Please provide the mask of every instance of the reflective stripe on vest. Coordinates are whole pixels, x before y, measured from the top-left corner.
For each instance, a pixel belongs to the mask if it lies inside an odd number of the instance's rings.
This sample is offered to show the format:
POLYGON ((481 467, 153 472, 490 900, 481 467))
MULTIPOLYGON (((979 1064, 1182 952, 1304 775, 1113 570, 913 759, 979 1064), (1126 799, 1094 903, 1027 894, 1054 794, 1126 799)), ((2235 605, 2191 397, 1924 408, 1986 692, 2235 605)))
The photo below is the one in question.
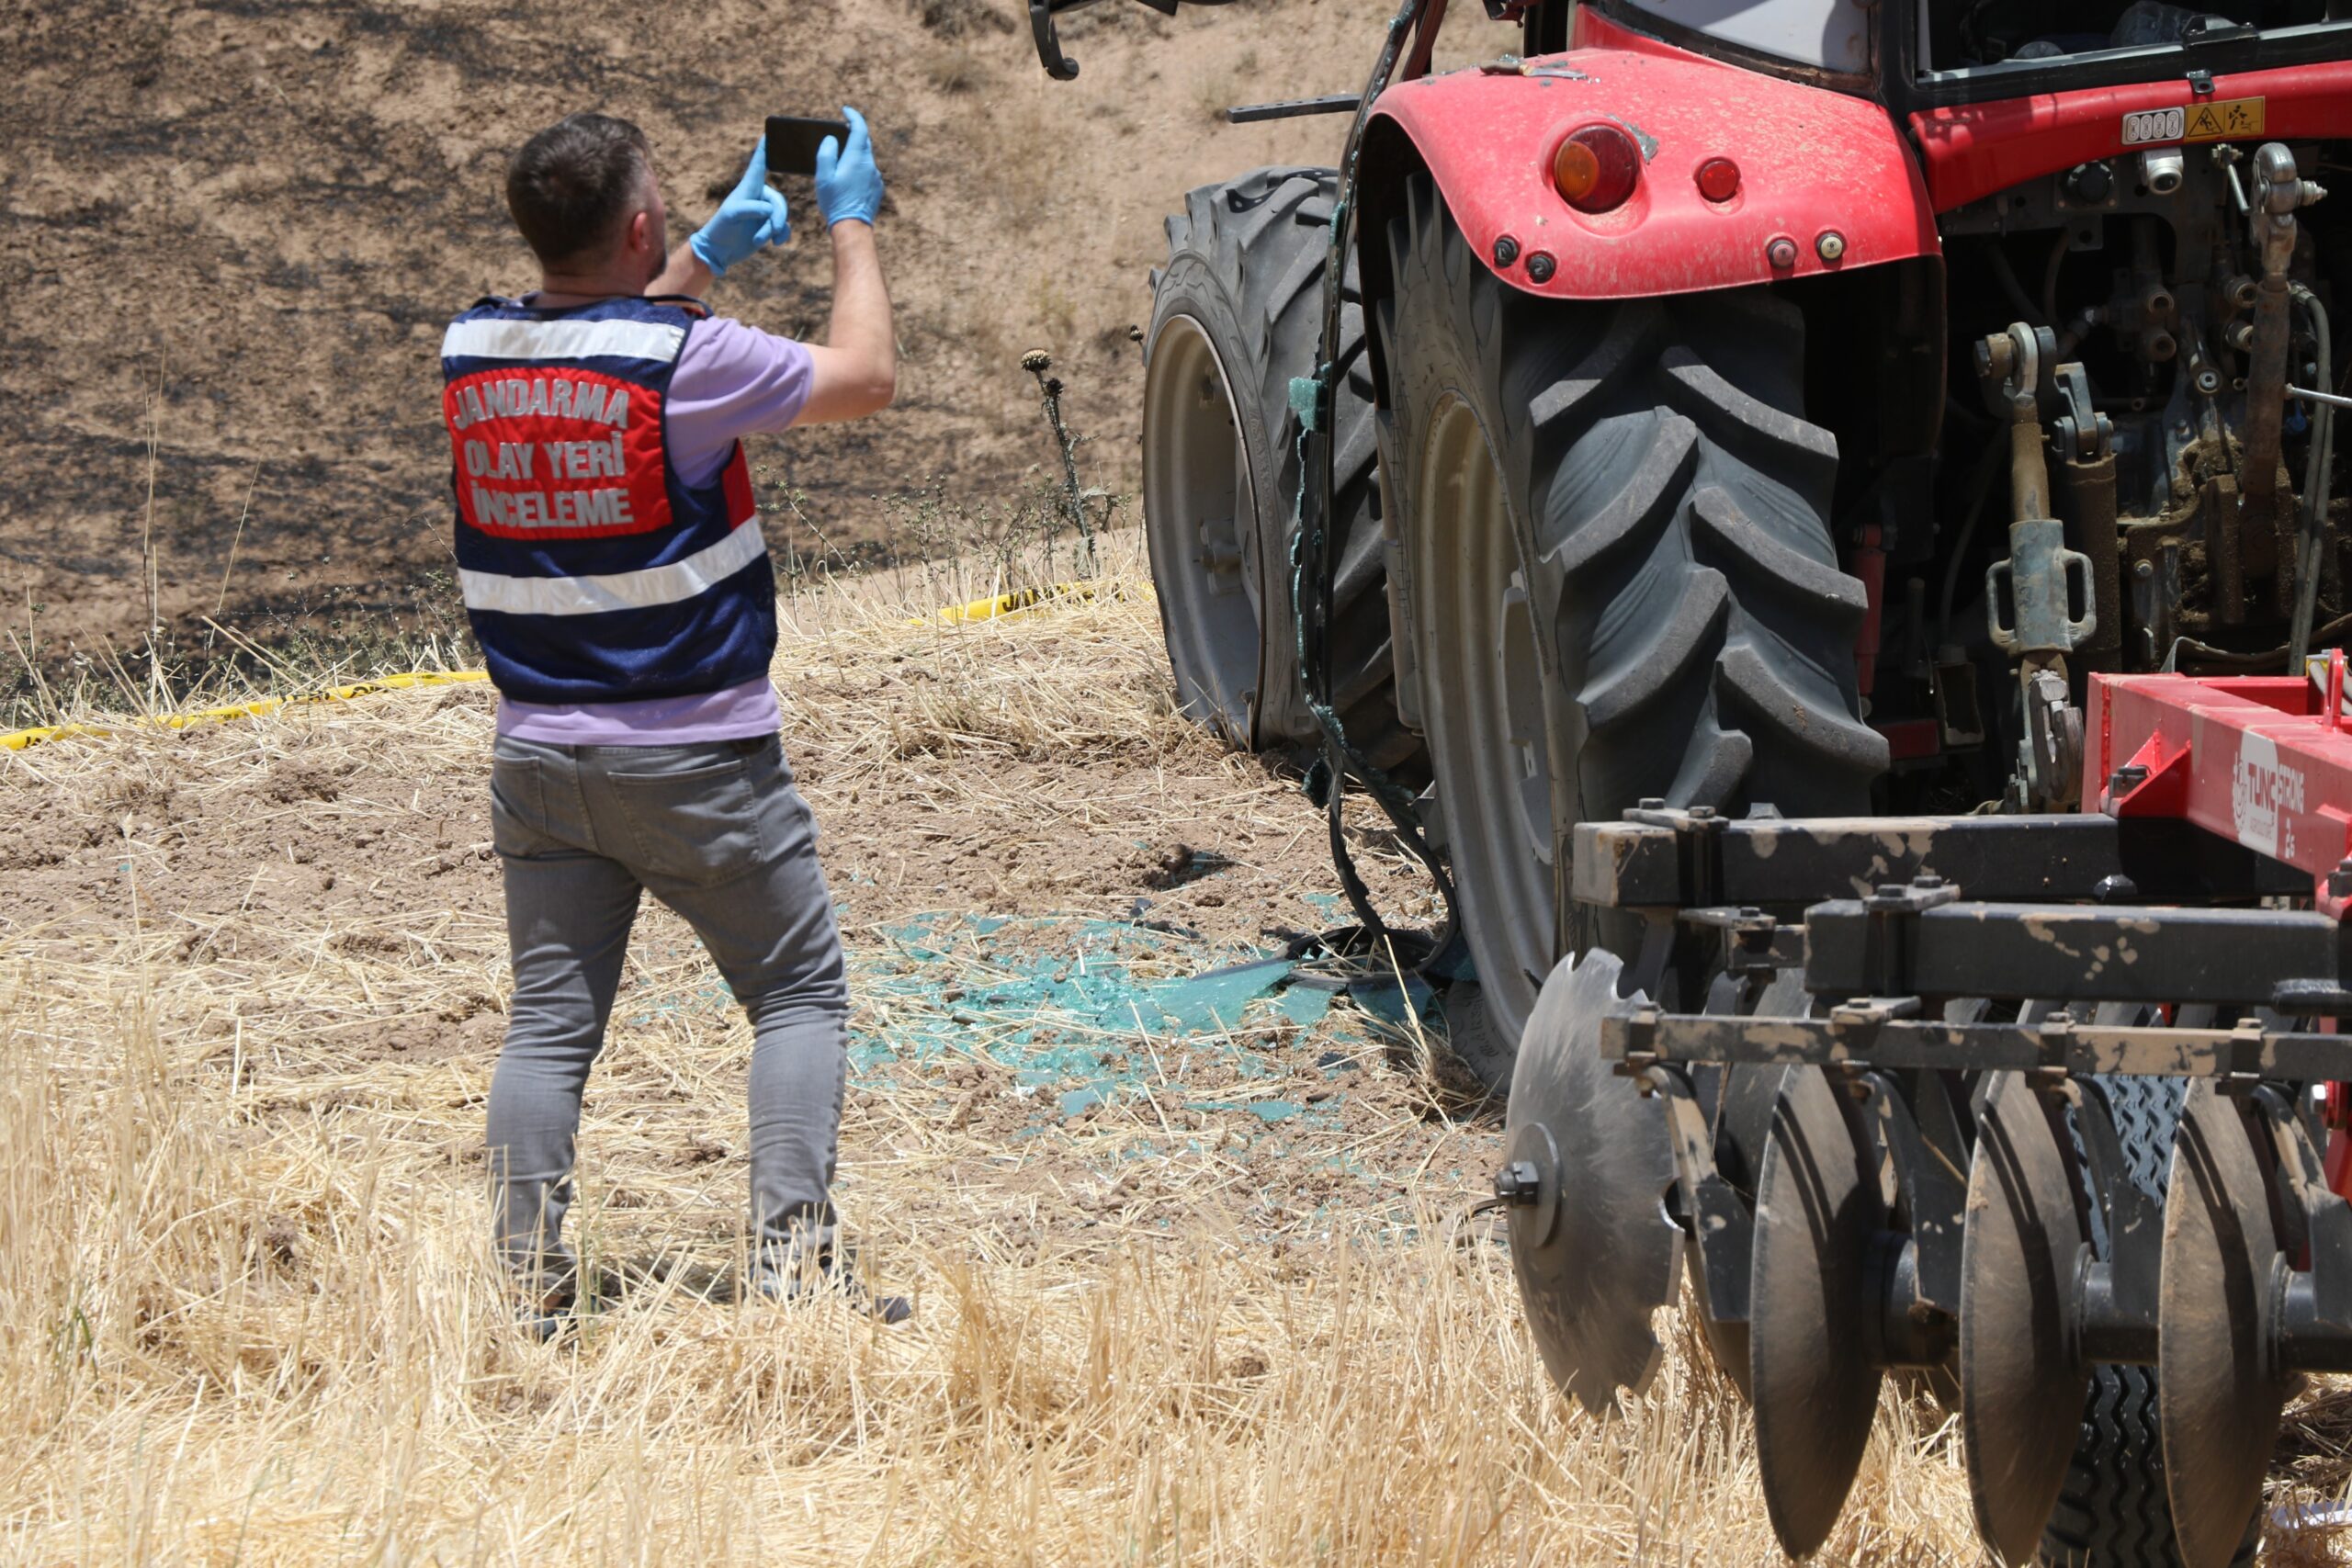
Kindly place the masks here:
POLYGON ((767 547, 755 519, 735 528, 716 544, 672 564, 626 572, 559 578, 514 576, 459 570, 464 601, 469 609, 520 615, 576 615, 674 604, 700 594, 760 558, 767 547))
POLYGON ((443 359, 565 360, 593 357, 616 357, 673 363, 684 341, 685 330, 665 323, 625 320, 573 321, 476 320, 455 321, 447 330, 441 352, 443 359))

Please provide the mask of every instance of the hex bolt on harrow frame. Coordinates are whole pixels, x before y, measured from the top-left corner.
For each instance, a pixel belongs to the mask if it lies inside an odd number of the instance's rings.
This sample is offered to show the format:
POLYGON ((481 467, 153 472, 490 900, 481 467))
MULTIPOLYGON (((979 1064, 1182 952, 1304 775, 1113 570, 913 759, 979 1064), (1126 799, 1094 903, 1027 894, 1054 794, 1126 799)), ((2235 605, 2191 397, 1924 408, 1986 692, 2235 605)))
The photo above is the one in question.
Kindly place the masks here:
POLYGON ((1498 1183, 1530 1319, 1555 1377, 1593 1410, 1643 1386, 1659 1359, 1650 1315, 1677 1298, 1680 1261, 1692 1261, 1708 1340, 1751 1394, 1767 1506, 1784 1547, 1802 1556, 1828 1538, 1861 1458, 1884 1371, 1943 1368, 1954 1376, 1979 1529, 2002 1561, 2031 1561, 2063 1490, 2089 1381, 2098 1366, 2153 1367, 2176 1550, 2189 1568, 2231 1562, 2246 1539, 2293 1374, 2352 1370, 2352 1154, 2345 1132, 2352 1041, 2335 1031, 2352 1009, 2352 751, 2338 651, 2306 679, 2094 675, 2086 708, 2080 814, 1795 820, 1656 807, 1576 829, 1572 896, 1644 917, 1640 953, 1566 960, 1546 983, 1522 1043, 1510 1105, 1509 1163, 1498 1183), (2140 1107, 2153 1091, 2165 1110, 2169 1166, 2154 1187, 2130 1177, 2140 1107))

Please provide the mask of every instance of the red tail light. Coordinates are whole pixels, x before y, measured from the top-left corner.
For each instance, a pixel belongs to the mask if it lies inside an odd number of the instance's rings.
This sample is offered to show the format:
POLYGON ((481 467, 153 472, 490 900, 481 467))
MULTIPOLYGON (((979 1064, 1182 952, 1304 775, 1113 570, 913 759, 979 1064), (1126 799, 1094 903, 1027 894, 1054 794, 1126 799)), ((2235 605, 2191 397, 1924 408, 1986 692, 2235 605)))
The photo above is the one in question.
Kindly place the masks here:
POLYGON ((1586 126, 1571 133, 1557 148, 1553 162, 1553 178, 1561 197, 1572 207, 1589 213, 1607 212, 1622 205, 1634 192, 1640 175, 1641 156, 1631 137, 1613 124, 1600 123, 1586 126))

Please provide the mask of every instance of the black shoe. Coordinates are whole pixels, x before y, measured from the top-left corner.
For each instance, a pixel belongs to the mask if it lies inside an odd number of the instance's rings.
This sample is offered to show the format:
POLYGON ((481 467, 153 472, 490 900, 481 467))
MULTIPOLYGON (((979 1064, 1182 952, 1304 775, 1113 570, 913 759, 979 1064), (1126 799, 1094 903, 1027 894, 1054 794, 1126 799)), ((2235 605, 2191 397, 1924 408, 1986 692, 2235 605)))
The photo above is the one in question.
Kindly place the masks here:
POLYGON ((576 1292, 568 1285, 544 1292, 518 1292, 512 1299, 516 1324, 524 1337, 538 1344, 551 1343, 574 1326, 578 1317, 576 1292))
POLYGON ((812 1262, 795 1259, 756 1262, 751 1272, 752 1290, 767 1299, 787 1304, 826 1299, 839 1300, 887 1325, 901 1325, 912 1316, 912 1302, 905 1296, 874 1292, 830 1247, 820 1250, 812 1262))
POLYGON ((540 1344, 549 1343, 578 1326, 583 1319, 611 1307, 618 1299, 620 1292, 617 1278, 607 1271, 597 1274, 594 1288, 583 1297, 575 1278, 567 1272, 538 1292, 518 1289, 514 1300, 518 1325, 524 1336, 540 1344))
POLYGON ((520 1328, 525 1337, 539 1344, 549 1344, 574 1325, 576 1319, 569 1310, 545 1314, 534 1314, 527 1311, 518 1319, 520 1328))

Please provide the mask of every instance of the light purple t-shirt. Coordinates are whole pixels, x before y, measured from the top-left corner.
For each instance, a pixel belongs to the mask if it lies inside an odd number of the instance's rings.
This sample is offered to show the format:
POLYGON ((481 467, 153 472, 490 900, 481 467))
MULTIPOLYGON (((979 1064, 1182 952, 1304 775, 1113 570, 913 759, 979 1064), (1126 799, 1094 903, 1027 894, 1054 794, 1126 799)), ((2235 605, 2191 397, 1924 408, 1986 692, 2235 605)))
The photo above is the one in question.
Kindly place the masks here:
MULTIPOLYGON (((674 367, 665 410, 665 436, 669 457, 681 483, 691 488, 708 484, 719 474, 740 436, 785 430, 800 415, 809 394, 814 367, 807 346, 722 317, 711 317, 692 326, 674 367)), ((662 745, 740 739, 775 734, 781 721, 774 686, 765 676, 706 694, 605 704, 542 705, 500 699, 497 732, 524 739, 560 745, 662 745)))

